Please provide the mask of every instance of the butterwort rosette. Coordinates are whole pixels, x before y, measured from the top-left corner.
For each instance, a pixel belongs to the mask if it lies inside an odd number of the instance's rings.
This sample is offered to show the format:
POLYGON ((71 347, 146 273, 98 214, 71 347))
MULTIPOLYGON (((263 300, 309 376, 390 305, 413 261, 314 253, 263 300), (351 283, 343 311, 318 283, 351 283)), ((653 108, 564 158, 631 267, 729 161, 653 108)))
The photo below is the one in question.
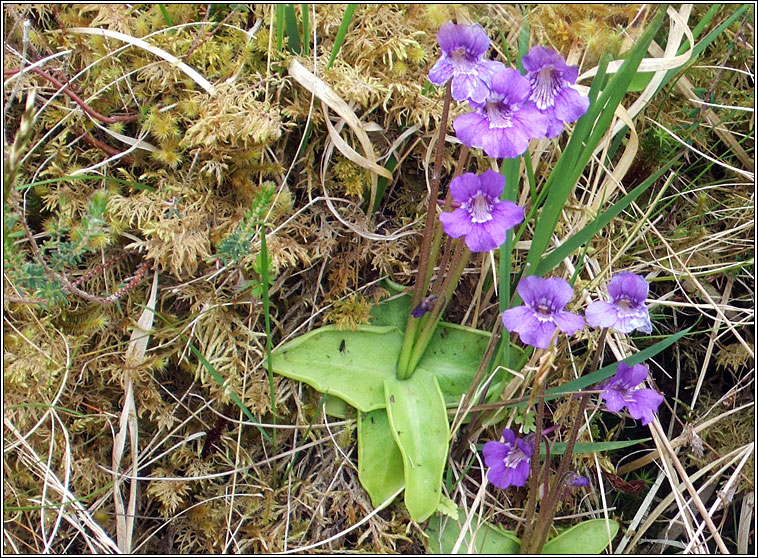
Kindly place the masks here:
POLYGON ((574 122, 586 112, 589 106, 589 99, 572 87, 578 76, 578 67, 567 65, 564 58, 557 52, 549 48, 541 46, 535 46, 522 58, 522 63, 527 72, 526 77, 530 84, 530 91, 529 100, 548 118, 547 137, 554 138, 558 136, 563 129, 564 124, 574 122))
POLYGON ((562 310, 575 294, 567 281, 561 278, 542 278, 534 276, 527 276, 518 283, 517 292, 525 304, 506 310, 502 316, 503 324, 508 331, 518 333, 520 338, 523 343, 542 349, 547 349, 557 328, 568 335, 572 335, 584 327, 584 320, 581 316, 562 310))
POLYGON ((459 101, 470 100, 481 103, 487 98, 490 89, 489 85, 494 74, 504 68, 503 64, 485 59, 484 56, 490 45, 490 41, 482 27, 478 24, 464 25, 447 22, 438 30, 437 39, 442 51, 442 55, 429 72, 429 81, 436 85, 442 85, 451 79, 451 92, 453 99, 459 101))
POLYGON ((495 249, 505 242, 507 231, 522 222, 524 218, 524 208, 510 201, 500 200, 500 196, 504 188, 505 178, 500 174, 489 169, 482 174, 466 173, 453 179, 450 184, 450 192, 453 200, 461 206, 450 212, 444 212, 438 217, 446 234, 453 238, 465 237, 465 243, 472 252, 484 252, 495 249))
POLYGON ((485 443, 482 450, 486 466, 490 468, 488 472, 488 479, 490 483, 502 489, 512 486, 523 487, 530 472, 530 463, 535 447, 521 438, 517 438, 514 432, 509 429, 503 429, 502 434, 504 442, 492 441, 485 443))
POLYGON ((612 412, 620 412, 625 406, 634 420, 640 420, 644 426, 653 421, 658 408, 664 399, 660 393, 648 388, 638 388, 648 376, 648 368, 642 364, 638 364, 631 367, 620 361, 618 365, 616 375, 597 386, 603 391, 600 396, 604 400, 606 409, 612 412))
POLYGON ((528 101, 531 90, 529 81, 513 68, 506 68, 493 76, 489 94, 483 102, 469 101, 475 111, 457 117, 453 123, 458 139, 464 144, 470 147, 483 149, 487 156, 494 158, 517 158, 526 151, 530 140, 545 137, 548 126, 548 118, 539 111, 536 106, 528 101))
POLYGON ((638 330, 644 333, 652 333, 652 327, 647 306, 644 304, 648 294, 648 284, 643 277, 629 272, 621 272, 613 276, 607 288, 611 301, 595 301, 588 306, 585 312, 585 316, 588 324, 593 327, 612 328, 621 333, 629 333, 634 330, 638 330))

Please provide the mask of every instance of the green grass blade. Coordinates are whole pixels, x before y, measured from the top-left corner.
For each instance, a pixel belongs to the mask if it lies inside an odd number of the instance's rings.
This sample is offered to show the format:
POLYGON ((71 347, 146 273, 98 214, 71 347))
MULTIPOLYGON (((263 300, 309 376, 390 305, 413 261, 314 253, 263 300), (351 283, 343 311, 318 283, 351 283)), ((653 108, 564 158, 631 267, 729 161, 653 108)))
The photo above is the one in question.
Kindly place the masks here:
MULTIPOLYGON (((513 238, 513 229, 507 232, 506 242, 500 247, 499 286, 499 303, 500 311, 504 311, 510 300, 510 285, 511 261, 512 251, 514 243, 513 238)), ((505 186, 500 199, 515 202, 517 198, 519 187, 519 182, 520 158, 513 159, 503 159, 501 166, 501 173, 505 178, 505 186)), ((528 153, 524 156, 529 157, 528 153)))
POLYGON ((165 4, 160 3, 162 4, 158 4, 158 7, 164 19, 164 20, 169 27, 173 27, 173 22, 166 8, 165 4))
MULTIPOLYGON (((597 100, 598 92, 605 82, 605 73, 610 56, 601 59, 597 73, 594 79, 589 92, 590 105, 588 111, 576 124, 574 133, 562 155, 559 159, 549 178, 540 191, 537 199, 533 203, 525 222, 519 230, 514 240, 518 241, 526 228, 527 224, 537 212, 542 205, 546 197, 551 191, 554 176, 562 176, 569 161, 576 159, 578 155, 579 144, 587 135, 592 124, 599 114, 600 110, 597 100)), ((540 235, 545 236, 539 229, 535 233, 535 237, 540 235)), ((551 231, 542 242, 548 242, 551 231)))
POLYGON ((283 51, 285 21, 284 8, 284 4, 277 4, 275 7, 275 27, 276 47, 278 52, 283 51))
MULTIPOLYGON (((574 455, 594 453, 606 451, 614 451, 649 441, 652 438, 643 438, 630 440, 603 442, 577 442, 572 453, 574 455)), ((563 455, 567 446, 567 442, 556 442, 550 446, 550 455, 563 455)), ((545 447, 544 442, 541 445, 541 455, 545 455, 545 447)))
MULTIPOLYGON (((589 374, 584 375, 579 378, 568 382, 558 387, 546 390, 546 396, 561 394, 566 394, 580 391, 599 382, 609 378, 617 373, 618 362, 613 363, 589 374)), ((629 366, 633 366, 655 356, 672 345, 680 339, 690 333, 691 327, 669 336, 663 340, 624 359, 623 362, 629 366)))
MULTIPOLYGON (((506 232, 506 241, 499 249, 498 291, 499 311, 502 312, 509 306, 511 295, 512 252, 515 245, 513 229, 506 232)), ((505 187, 501 196, 502 200, 516 201, 518 189, 518 181, 520 165, 520 158, 503 160, 501 167, 501 173, 505 178, 505 187)), ((510 363, 510 336, 502 336, 495 354, 501 357, 500 364, 510 363)), ((524 158, 530 157, 528 151, 524 158)), ((494 360, 492 366, 496 364, 498 360, 494 360)))
POLYGON ((679 157, 677 156, 648 178, 633 190, 614 204, 595 219, 542 259, 535 269, 534 274, 540 276, 544 275, 555 267, 566 257, 581 246, 587 243, 593 235, 609 224, 611 220, 618 215, 641 195, 678 161, 679 157))
MULTIPOLYGON (((173 323, 155 309, 150 310, 172 329, 177 334, 179 339, 187 345, 192 353, 220 386, 224 386, 225 382, 223 377, 193 344, 189 339, 185 337, 173 323)), ((257 423, 258 421, 251 412, 241 400, 235 392, 230 392, 229 397, 240 409, 251 422, 257 423)), ((271 437, 260 426, 256 424, 256 428, 267 441, 272 442, 271 437)))
MULTIPOLYGON (((566 148, 544 186, 548 193, 545 204, 535 225, 535 231, 530 250, 527 257, 527 262, 533 270, 547 248, 565 203, 596 147, 608 129, 616 108, 621 102, 634 75, 665 15, 665 8, 661 7, 659 12, 640 38, 618 71, 610 80, 600 96, 578 123, 566 148)), ((533 274, 532 270, 527 270, 528 274, 533 274)))
POLYGON ((302 19, 303 37, 303 47, 302 54, 305 56, 310 56, 310 31, 309 8, 309 4, 301 4, 302 19))
POLYGON ((346 8, 339 28, 336 36, 334 45, 326 68, 331 68, 332 65, 343 43, 357 5, 355 4, 348 4, 346 8))
MULTIPOLYGON (((698 56, 730 26, 734 22, 746 12, 751 6, 751 4, 746 4, 741 7, 721 24, 705 36, 701 41, 697 42, 693 49, 692 55, 690 61, 694 60, 698 56)), ((669 76, 677 72, 679 68, 674 68, 667 73, 664 83, 668 80, 669 76)), ((702 30, 699 25, 696 28, 697 34, 693 32, 695 39, 702 30)), ((678 54, 683 53, 686 49, 686 45, 683 45, 678 54)), ((717 5, 711 8, 712 10, 720 5, 717 5)))
MULTIPOLYGON (((698 22, 692 30, 692 34, 695 41, 703 30, 704 30, 721 7, 721 4, 713 4, 709 9, 698 22)), ((684 53, 684 45, 678 54, 684 53)))
MULTIPOLYGON (((225 384, 224 378, 215 369, 212 365, 193 344, 182 336, 180 338, 188 343, 190 350, 221 387, 225 384)), ((233 392, 229 392, 230 399, 239 407, 250 421, 257 422, 255 418, 250 411, 241 400, 237 394, 233 392)), ((256 425, 256 427, 264 438, 270 442, 272 441, 271 438, 260 426, 256 425)))
POLYGON ((525 14, 523 20, 523 24, 520 30, 518 44, 518 51, 517 68, 521 74, 525 74, 526 72, 523 66, 522 59, 529 51, 530 31, 528 23, 528 19, 525 14))
POLYGON ((293 4, 285 4, 283 7, 285 19, 285 24, 288 41, 288 46, 290 51, 297 54, 301 54, 301 48, 299 32, 297 22, 297 18, 293 4))
MULTIPOLYGON (((598 370, 582 376, 559 386, 546 390, 544 400, 548 401, 579 392, 609 378, 617 373, 618 362, 615 362, 598 370)), ((691 332, 691 327, 669 336, 661 341, 622 360, 627 366, 633 366, 657 355, 691 332)), ((527 400, 522 402, 504 405, 503 408, 527 407, 527 400)), ((693 330, 693 334, 699 333, 693 330)))

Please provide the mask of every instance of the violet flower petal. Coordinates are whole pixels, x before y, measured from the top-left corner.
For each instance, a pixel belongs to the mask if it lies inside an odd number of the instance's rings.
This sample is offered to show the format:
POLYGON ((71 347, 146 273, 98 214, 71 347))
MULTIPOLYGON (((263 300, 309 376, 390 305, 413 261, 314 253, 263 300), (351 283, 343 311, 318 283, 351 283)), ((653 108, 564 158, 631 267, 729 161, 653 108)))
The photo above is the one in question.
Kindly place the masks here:
POLYGON ((538 321, 534 314, 533 310, 523 305, 505 310, 502 315, 502 320, 505 328, 509 331, 519 333, 525 329, 530 329, 538 326, 538 321))
POLYGON ((603 301, 596 301, 589 304, 585 311, 585 317, 588 324, 592 327, 598 327, 602 328, 611 327, 617 322, 618 318, 615 305, 609 302, 603 301))
POLYGON ((440 58, 435 64, 429 72, 428 77, 430 82, 436 85, 441 85, 451 79, 454 73, 454 68, 452 63, 447 58, 440 58))
POLYGON ((531 90, 529 81, 516 70, 507 66, 504 70, 494 75, 492 79, 492 89, 502 96, 504 101, 509 104, 514 104, 524 102, 529 95, 531 90))
POLYGON ((571 87, 566 86, 556 96, 554 102, 554 117, 565 123, 574 122, 586 113, 589 106, 589 99, 571 87))
POLYGON ((642 425, 646 425, 654 420, 654 415, 660 405, 663 401, 663 396, 654 390, 647 388, 633 390, 631 399, 627 403, 627 407, 630 415, 637 420, 641 420, 642 425))
POLYGON ((621 272, 614 275, 608 285, 608 291, 612 301, 615 302, 624 297, 638 304, 644 303, 648 295, 649 285, 642 276, 629 272, 621 272))
POLYGON ((505 177, 501 174, 490 169, 479 175, 479 188, 484 193, 494 198, 499 198, 503 191, 505 184, 505 177))
POLYGON ((612 412, 619 412, 625 406, 626 402, 621 395, 619 391, 613 389, 609 389, 601 394, 601 398, 605 401, 605 405, 608 410, 612 412))
POLYGON ((553 320, 557 327, 564 333, 568 335, 572 335, 577 331, 584 327, 584 319, 582 316, 572 313, 564 311, 559 311, 553 315, 553 320))
POLYGON ((462 203, 468 202, 481 188, 481 182, 479 177, 473 173, 469 172, 456 177, 452 180, 449 187, 452 198, 462 203))
POLYGON ((451 212, 444 212, 440 214, 439 218, 444 230, 446 234, 452 238, 458 238, 468 234, 471 232, 472 226, 469 213, 464 209, 458 208, 451 212))
POLYGON ((548 348, 556 329, 555 324, 551 321, 541 321, 537 320, 537 326, 522 330, 519 334, 521 341, 526 344, 539 348, 544 349, 548 348))

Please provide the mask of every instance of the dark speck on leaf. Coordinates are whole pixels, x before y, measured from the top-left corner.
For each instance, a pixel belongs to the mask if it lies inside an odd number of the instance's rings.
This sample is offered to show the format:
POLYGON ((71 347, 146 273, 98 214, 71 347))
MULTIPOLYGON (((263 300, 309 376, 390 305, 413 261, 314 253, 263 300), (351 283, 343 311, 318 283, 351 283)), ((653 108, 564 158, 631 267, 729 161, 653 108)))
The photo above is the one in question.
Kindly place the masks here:
POLYGON ((339 351, 344 353, 345 349, 345 345, 346 343, 344 339, 342 340, 341 341, 339 347, 339 351))

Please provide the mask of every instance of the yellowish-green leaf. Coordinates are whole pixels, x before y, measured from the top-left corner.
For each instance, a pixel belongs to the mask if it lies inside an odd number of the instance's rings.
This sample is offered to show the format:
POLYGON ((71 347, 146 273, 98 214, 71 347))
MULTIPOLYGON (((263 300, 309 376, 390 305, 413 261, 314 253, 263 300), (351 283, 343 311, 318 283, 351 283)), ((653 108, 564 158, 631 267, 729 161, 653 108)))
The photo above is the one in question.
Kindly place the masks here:
POLYGON ((568 529, 547 542, 543 547, 542 554, 599 554, 607 547, 616 535, 619 529, 619 523, 610 519, 608 523, 603 519, 595 519, 582 522, 568 529))
POLYGON ((399 380, 394 376, 384 381, 385 395, 389 420, 393 435, 403 457, 405 481, 405 504, 412 518, 418 522, 426 520, 436 511, 440 499, 442 477, 447 457, 448 447, 449 427, 444 399, 435 376, 425 370, 417 369, 411 378, 404 380, 399 380))
POLYGON ((404 486, 403 461, 402 456, 391 431, 386 411, 383 408, 366 413, 358 413, 358 467, 359 479, 364 489, 368 492, 374 507, 379 506, 404 486))

